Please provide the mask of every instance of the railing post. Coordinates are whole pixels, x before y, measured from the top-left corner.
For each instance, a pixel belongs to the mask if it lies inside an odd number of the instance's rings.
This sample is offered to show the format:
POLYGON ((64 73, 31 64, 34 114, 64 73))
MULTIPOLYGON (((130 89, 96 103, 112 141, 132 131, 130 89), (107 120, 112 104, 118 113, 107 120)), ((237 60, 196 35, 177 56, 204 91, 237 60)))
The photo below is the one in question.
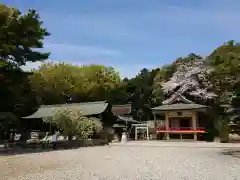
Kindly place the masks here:
POLYGON ((135 140, 138 140, 137 133, 138 129, 136 124, 135 129, 135 140))
MULTIPOLYGON (((169 121, 168 112, 165 112, 165 119, 166 123, 165 121, 166 125, 165 123, 166 129, 168 131, 169 129, 169 121)), ((170 139, 169 132, 168 132, 166 132, 166 139, 169 140, 170 139)))
MULTIPOLYGON (((193 130, 196 130, 197 124, 196 111, 193 111, 192 122, 192 126, 193 130)), ((194 140, 197 140, 197 134, 198 133, 194 132, 194 140)))

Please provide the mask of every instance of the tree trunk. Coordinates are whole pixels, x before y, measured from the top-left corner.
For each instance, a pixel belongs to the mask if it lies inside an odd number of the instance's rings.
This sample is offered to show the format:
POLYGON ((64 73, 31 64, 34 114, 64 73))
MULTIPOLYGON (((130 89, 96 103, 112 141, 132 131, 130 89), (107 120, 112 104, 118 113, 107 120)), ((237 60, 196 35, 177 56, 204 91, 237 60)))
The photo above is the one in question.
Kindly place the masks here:
POLYGON ((68 135, 68 140, 71 141, 72 141, 73 137, 73 135, 68 135))
POLYGON ((221 120, 220 124, 221 122, 221 128, 219 132, 220 142, 225 143, 229 141, 229 132, 227 122, 223 120, 221 120))
POLYGON ((26 131, 21 132, 21 135, 19 140, 23 142, 25 142, 29 139, 29 135, 30 136, 28 131, 24 130, 26 131))

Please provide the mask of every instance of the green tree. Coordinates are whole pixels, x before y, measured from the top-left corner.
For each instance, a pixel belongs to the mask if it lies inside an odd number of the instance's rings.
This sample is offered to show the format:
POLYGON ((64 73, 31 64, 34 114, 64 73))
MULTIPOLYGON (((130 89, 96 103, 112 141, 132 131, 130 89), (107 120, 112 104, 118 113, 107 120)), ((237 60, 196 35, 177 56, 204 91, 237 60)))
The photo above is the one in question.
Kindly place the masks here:
POLYGON ((31 79, 31 84, 33 89, 38 95, 38 100, 40 104, 57 104, 75 102, 82 102, 91 101, 106 100, 109 92, 116 88, 120 82, 120 77, 118 73, 111 67, 106 67, 102 65, 75 66, 70 64, 60 63, 56 64, 51 62, 42 65, 38 70, 34 70, 31 79))
POLYGON ((209 78, 213 85, 213 89, 218 96, 216 103, 216 107, 222 104, 227 104, 232 106, 225 111, 221 108, 215 108, 215 116, 218 117, 218 122, 221 126, 220 125, 219 133, 223 140, 223 141, 227 141, 229 132, 235 133, 239 133, 239 123, 240 125, 239 118, 239 114, 238 107, 240 107, 239 95, 240 63, 240 44, 232 40, 225 43, 214 50, 209 56, 207 61, 212 69, 209 78), (230 122, 230 127, 228 126, 230 122))
MULTIPOLYGON (((84 77, 83 76, 84 81, 83 81, 82 85, 86 85, 84 87, 84 91, 86 95, 85 97, 82 97, 82 99, 89 97, 91 101, 104 100, 107 98, 109 92, 117 87, 121 80, 120 77, 119 73, 115 71, 115 69, 111 67, 107 67, 102 65, 86 65, 81 67, 81 70, 84 77)), ((89 99, 84 100, 89 102, 89 99)))
POLYGON ((131 84, 127 78, 126 78, 119 82, 115 88, 109 91, 106 98, 111 104, 116 105, 120 105, 127 104, 131 103, 132 99, 132 95, 135 89, 132 84, 131 84))
POLYGON ((161 105, 161 104, 164 99, 164 94, 162 88, 162 83, 167 81, 171 78, 173 74, 176 70, 177 66, 176 63, 173 63, 169 65, 165 65, 158 70, 153 81, 153 85, 152 98, 151 97, 153 106, 157 106, 161 105))
POLYGON ((145 121, 150 119, 151 117, 151 113, 150 109, 152 106, 152 97, 153 85, 153 81, 159 69, 155 69, 151 71, 147 69, 142 69, 138 75, 132 80, 134 82, 135 86, 136 87, 132 97, 132 112, 133 118, 141 121, 145 121))
MULTIPOLYGON (((0 92, 1 96, 0 109, 1 113, 5 114, 9 112, 13 113, 17 118, 31 114, 35 110, 37 106, 35 96, 30 87, 28 79, 28 73, 22 71, 21 66, 26 64, 26 62, 32 61, 30 62, 42 61, 48 58, 49 53, 45 53, 39 50, 43 47, 43 41, 44 37, 49 35, 46 29, 42 28, 42 21, 41 21, 38 13, 34 10, 29 10, 26 14, 21 13, 18 9, 9 7, 3 4, 0 4, 0 75, 0 92)), ((13 126, 13 123, 15 123, 14 127, 20 124, 15 121, 11 121, 9 117, 4 116, 7 118, 1 118, 1 123, 4 124, 4 131, 6 131, 13 126), (8 125, 11 124, 11 127, 8 125)))
POLYGON ((225 115, 226 119, 225 117, 228 127, 229 133, 235 133, 240 134, 240 82, 237 82, 233 88, 234 89, 233 93, 233 97, 231 103, 231 104, 227 109, 226 107, 225 115))
POLYGON ((233 89, 240 79, 240 44, 233 41, 228 41, 228 42, 219 47, 211 53, 209 57, 208 58, 208 62, 211 66, 212 67, 212 71, 209 77, 211 82, 214 86, 215 93, 219 95, 219 101, 223 103, 231 103, 231 98, 232 100, 234 90, 233 89))
POLYGON ((43 48, 43 41, 44 37, 50 35, 45 28, 42 28, 42 22, 38 13, 34 10, 30 10, 26 13, 22 14, 18 9, 9 7, 3 4, 0 4, 0 32, 1 36, 0 41, 0 67, 7 66, 11 63, 14 67, 18 67, 26 64, 26 62, 31 61, 31 62, 42 61, 48 58, 49 53, 40 52, 38 48, 43 48))
POLYGON ((0 112, 0 140, 8 140, 9 138, 10 133, 5 134, 11 129, 14 129, 18 127, 20 122, 19 120, 13 113, 9 112, 0 112))
POLYGON ((41 104, 57 104, 66 103, 69 98, 70 94, 70 91, 72 91, 74 87, 74 80, 72 75, 75 73, 75 67, 71 65, 65 64, 55 64, 51 62, 41 65, 39 69, 31 71, 33 73, 30 78, 31 86, 33 90, 37 95, 38 103, 41 104))

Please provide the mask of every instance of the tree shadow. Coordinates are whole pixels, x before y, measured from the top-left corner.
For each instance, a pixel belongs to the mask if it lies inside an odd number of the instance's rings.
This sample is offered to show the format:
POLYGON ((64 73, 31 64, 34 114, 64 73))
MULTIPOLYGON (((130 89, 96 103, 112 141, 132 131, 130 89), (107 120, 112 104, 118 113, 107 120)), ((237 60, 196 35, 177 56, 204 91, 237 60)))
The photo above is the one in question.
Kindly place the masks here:
POLYGON ((0 146, 0 156, 9 156, 25 154, 40 153, 56 151, 69 150, 71 150, 86 147, 99 146, 103 146, 109 144, 105 142, 106 143, 89 144, 75 143, 69 144, 62 146, 64 145, 57 145, 56 149, 53 149, 52 145, 48 145, 50 146, 44 148, 42 147, 29 147, 15 146, 11 148, 1 148, 0 146))
MULTIPOLYGON (((4 149, 0 149, 0 156, 9 156, 25 154, 40 153, 56 151, 68 150, 77 149, 83 147, 85 147, 83 146, 79 146, 77 147, 73 147, 63 148, 61 147, 56 149, 50 148, 45 149, 39 148, 33 149, 35 148, 12 148, 4 149)), ((91 147, 89 146, 85 146, 86 147, 91 147)))
POLYGON ((240 158, 240 148, 239 150, 235 149, 225 149, 227 150, 223 150, 221 153, 222 155, 226 155, 231 156, 236 158, 240 158))

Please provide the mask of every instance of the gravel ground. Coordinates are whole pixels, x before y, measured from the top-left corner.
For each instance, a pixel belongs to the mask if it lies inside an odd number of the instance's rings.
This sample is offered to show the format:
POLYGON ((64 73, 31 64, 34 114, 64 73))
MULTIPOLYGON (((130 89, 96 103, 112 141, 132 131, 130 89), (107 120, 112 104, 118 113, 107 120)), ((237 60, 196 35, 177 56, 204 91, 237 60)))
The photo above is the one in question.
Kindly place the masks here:
POLYGON ((234 147, 240 149, 240 145, 225 145, 213 143, 156 142, 132 142, 123 145, 119 144, 115 144, 108 146, 83 148, 71 150, 56 151, 40 153, 9 156, 0 156, 0 180, 10 179, 15 180, 73 180, 156 180, 193 180, 197 179, 216 180, 240 180, 240 159, 229 155, 223 155, 221 151, 234 147))

